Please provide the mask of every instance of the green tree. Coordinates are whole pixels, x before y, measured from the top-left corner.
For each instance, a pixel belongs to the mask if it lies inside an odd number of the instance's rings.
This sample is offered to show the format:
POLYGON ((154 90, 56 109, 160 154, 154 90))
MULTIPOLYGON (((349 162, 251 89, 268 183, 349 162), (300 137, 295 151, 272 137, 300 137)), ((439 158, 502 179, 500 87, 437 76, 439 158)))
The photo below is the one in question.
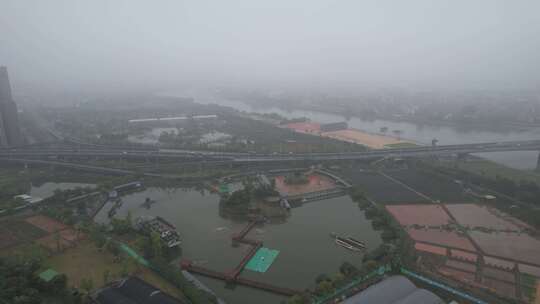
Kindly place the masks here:
POLYGON ((120 254, 120 249, 117 243, 113 240, 108 240, 106 244, 106 247, 108 251, 114 255, 114 257, 118 257, 120 254))
POLYGON ((98 229, 94 227, 91 231, 90 234, 90 238, 94 241, 97 248, 103 248, 107 241, 107 240, 104 234, 98 229))
POLYGON ((342 286, 346 279, 344 275, 341 273, 336 273, 332 278, 332 280, 333 286, 337 288, 338 287, 342 286))
POLYGON ((132 213, 131 210, 129 210, 126 217, 125 222, 126 220, 126 225, 130 227, 130 228, 133 227, 132 213))
POLYGON ((323 273, 324 274, 320 274, 316 277, 315 281, 318 285, 320 282, 327 281, 331 281, 331 279, 328 275, 323 273))
POLYGON ((53 278, 49 284, 48 284, 50 287, 50 291, 56 294, 60 294, 61 293, 66 289, 67 285, 67 276, 64 274, 60 274, 53 278))
POLYGON ((129 275, 130 273, 130 264, 128 260, 126 258, 122 263, 121 267, 120 274, 121 277, 125 277, 129 275))
POLYGON ((110 274, 111 274, 109 269, 106 269, 103 273, 103 283, 106 284, 109 282, 110 278, 110 274))
POLYGON ((357 274, 359 270, 355 266, 348 262, 343 262, 339 269, 340 271, 340 272, 346 276, 351 277, 357 274))
POLYGON ((83 278, 82 280, 81 278, 80 285, 81 289, 83 289, 88 295, 93 288, 94 284, 92 279, 90 278, 83 278))
POLYGON ((385 242, 387 242, 396 238, 397 237, 395 233, 392 229, 386 229, 382 232, 381 237, 385 242))
POLYGON ((365 273, 370 273, 376 269, 377 269, 378 266, 376 262, 371 260, 364 263, 362 268, 367 272, 365 273))
POLYGON ((154 257, 162 257, 163 255, 163 244, 160 235, 154 232, 152 232, 150 236, 151 245, 152 251, 154 257))
POLYGON ((127 219, 123 219, 113 218, 110 223, 111 223, 112 229, 114 233, 121 234, 125 234, 131 231, 132 227, 128 220, 127 219))
POLYGON ((307 304, 311 303, 311 299, 308 293, 303 293, 301 294, 297 294, 288 299, 286 303, 289 304, 307 304))
POLYGON ((56 246, 57 252, 60 252, 61 250, 61 245, 60 241, 61 239, 60 235, 58 231, 57 230, 54 234, 54 238, 56 242, 56 246))
POLYGON ((316 287, 315 291, 317 294, 324 295, 328 294, 332 292, 333 292, 334 288, 331 281, 328 281, 324 280, 326 281, 321 281, 316 287))

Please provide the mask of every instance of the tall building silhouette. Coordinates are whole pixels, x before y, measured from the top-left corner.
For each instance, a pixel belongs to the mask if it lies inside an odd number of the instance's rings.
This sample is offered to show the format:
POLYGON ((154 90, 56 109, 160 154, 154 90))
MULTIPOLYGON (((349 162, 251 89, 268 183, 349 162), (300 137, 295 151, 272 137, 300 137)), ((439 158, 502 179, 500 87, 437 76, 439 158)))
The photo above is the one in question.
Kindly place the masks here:
POLYGON ((0 147, 14 146, 22 143, 22 139, 18 121, 18 114, 17 107, 12 98, 11 89, 7 69, 6 67, 0 66, 0 147))

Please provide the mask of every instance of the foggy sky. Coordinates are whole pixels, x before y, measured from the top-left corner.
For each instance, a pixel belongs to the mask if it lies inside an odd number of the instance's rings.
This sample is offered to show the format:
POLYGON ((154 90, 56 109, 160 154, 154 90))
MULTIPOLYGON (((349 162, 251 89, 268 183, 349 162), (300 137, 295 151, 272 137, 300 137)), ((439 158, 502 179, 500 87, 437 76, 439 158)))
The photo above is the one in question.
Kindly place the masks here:
POLYGON ((160 1, 110 0, 0 0, 0 64, 8 66, 13 83, 22 82, 62 87, 77 86, 159 86, 168 88, 187 83, 214 86, 231 84, 242 85, 338 86, 347 85, 401 86, 415 88, 538 88, 540 80, 540 0, 444 0, 374 1, 272 0, 160 1))

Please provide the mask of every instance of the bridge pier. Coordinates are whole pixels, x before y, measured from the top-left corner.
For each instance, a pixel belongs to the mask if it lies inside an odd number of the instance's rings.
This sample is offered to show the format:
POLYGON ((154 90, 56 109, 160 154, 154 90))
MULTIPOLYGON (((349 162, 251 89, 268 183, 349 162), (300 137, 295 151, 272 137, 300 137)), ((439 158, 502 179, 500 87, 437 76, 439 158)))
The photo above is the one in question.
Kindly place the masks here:
POLYGON ((458 160, 463 161, 465 161, 467 159, 468 155, 468 153, 458 153, 457 156, 458 160))
POLYGON ((514 263, 513 271, 515 279, 516 284, 514 285, 516 286, 515 293, 516 298, 521 299, 522 299, 522 293, 523 293, 521 285, 521 277, 518 265, 518 263, 514 263))

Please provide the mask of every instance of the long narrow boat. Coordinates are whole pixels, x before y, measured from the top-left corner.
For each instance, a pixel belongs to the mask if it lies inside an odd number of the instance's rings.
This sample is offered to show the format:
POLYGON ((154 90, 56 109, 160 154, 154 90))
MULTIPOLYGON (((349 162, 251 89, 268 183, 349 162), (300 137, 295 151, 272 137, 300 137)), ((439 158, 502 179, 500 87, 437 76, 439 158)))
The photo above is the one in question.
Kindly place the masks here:
POLYGON ((336 238, 335 241, 336 244, 349 250, 354 251, 359 251, 359 249, 354 247, 348 243, 340 240, 336 238))
POLYGON ((346 241, 352 245, 355 246, 362 248, 366 248, 367 247, 365 243, 361 241, 355 239, 349 236, 349 237, 346 238, 346 241))

